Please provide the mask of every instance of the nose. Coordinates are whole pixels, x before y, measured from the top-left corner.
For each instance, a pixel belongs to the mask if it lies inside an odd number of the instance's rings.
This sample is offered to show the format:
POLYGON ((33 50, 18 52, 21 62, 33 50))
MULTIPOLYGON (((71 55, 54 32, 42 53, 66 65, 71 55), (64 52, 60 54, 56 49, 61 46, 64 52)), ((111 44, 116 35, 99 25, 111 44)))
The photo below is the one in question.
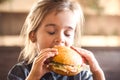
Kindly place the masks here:
POLYGON ((64 46, 65 44, 65 37, 63 33, 59 33, 61 34, 56 35, 55 41, 55 45, 59 45, 64 46))

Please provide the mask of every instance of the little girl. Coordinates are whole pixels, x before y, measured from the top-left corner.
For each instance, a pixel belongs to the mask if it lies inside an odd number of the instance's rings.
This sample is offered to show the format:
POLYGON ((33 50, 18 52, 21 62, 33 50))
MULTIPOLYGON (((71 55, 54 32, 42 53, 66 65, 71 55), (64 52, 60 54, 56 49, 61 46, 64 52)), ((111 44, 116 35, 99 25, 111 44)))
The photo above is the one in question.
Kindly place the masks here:
POLYGON ((10 80, 105 80, 104 74, 97 61, 94 56, 92 52, 76 47, 72 46, 75 45, 76 45, 80 43, 81 28, 83 24, 84 20, 83 13, 79 4, 73 0, 39 0, 39 1, 35 3, 27 17, 24 25, 22 29, 21 33, 25 42, 24 48, 21 52, 20 57, 19 56, 20 61, 18 64, 14 65, 12 69, 9 71, 7 79, 10 80), (83 70, 78 74, 74 76, 66 76, 58 74, 49 70, 47 63, 46 65, 46 61, 48 62, 49 58, 53 57, 58 54, 57 50, 52 47, 57 46, 55 45, 61 46, 65 46, 70 47, 74 50, 79 54, 84 57, 90 67, 91 72, 86 70, 83 70))

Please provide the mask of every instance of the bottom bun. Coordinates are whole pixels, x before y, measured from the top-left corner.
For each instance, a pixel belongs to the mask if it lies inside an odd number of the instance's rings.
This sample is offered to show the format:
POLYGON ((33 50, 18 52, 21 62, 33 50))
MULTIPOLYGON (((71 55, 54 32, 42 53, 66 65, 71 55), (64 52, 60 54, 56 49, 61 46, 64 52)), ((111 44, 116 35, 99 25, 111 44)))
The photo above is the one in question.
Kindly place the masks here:
POLYGON ((51 62, 53 63, 49 63, 49 69, 52 70, 52 71, 62 75, 69 76, 78 75, 76 74, 80 73, 81 69, 82 70, 81 66, 72 66, 74 65, 70 66, 72 65, 66 65, 57 63, 55 62, 51 62))

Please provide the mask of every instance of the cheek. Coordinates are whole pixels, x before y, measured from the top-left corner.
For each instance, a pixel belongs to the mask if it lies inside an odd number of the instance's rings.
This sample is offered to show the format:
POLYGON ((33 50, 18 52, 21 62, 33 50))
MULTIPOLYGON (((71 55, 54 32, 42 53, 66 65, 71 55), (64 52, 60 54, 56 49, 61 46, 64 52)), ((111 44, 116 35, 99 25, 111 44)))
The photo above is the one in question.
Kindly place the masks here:
POLYGON ((74 43, 74 37, 66 39, 66 42, 67 46, 72 46, 74 43))
POLYGON ((69 42, 69 43, 71 47, 74 43, 74 40, 72 38, 69 42))
POLYGON ((51 47, 52 41, 53 41, 52 38, 48 37, 43 37, 45 36, 42 37, 38 39, 37 40, 37 46, 39 50, 42 49, 51 47))

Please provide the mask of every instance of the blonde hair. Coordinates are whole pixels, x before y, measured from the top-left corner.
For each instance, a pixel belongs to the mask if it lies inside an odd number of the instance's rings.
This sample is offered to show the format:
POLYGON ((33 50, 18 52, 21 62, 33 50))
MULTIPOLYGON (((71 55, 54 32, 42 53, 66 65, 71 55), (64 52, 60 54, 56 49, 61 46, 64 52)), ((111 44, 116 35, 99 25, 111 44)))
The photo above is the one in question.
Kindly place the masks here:
POLYGON ((65 11, 66 9, 71 11, 75 13, 76 16, 77 14, 78 18, 78 22, 75 33, 75 45, 79 44, 78 43, 78 41, 81 36, 81 28, 83 24, 84 20, 84 19, 81 7, 80 7, 79 3, 77 3, 71 0, 40 0, 34 4, 30 12, 27 17, 25 22, 21 31, 21 36, 22 36, 24 40, 23 39, 24 43, 25 41, 24 48, 21 52, 19 58, 19 60, 24 60, 28 62, 26 63, 32 63, 37 54, 35 47, 35 44, 31 42, 31 39, 30 41, 29 36, 30 32, 35 31, 36 31, 38 27, 41 23, 42 21, 45 17, 47 15, 51 12, 54 11, 58 12, 57 13, 61 11, 65 11))

